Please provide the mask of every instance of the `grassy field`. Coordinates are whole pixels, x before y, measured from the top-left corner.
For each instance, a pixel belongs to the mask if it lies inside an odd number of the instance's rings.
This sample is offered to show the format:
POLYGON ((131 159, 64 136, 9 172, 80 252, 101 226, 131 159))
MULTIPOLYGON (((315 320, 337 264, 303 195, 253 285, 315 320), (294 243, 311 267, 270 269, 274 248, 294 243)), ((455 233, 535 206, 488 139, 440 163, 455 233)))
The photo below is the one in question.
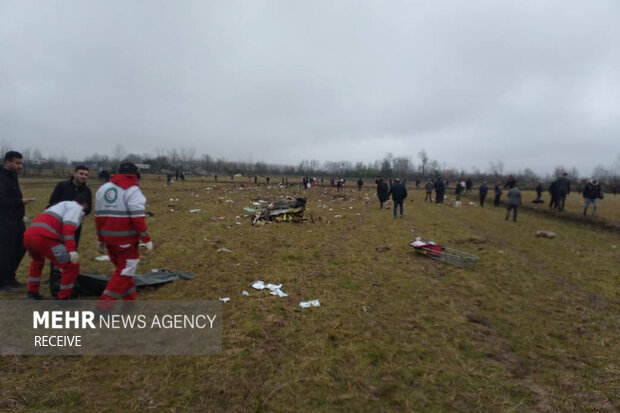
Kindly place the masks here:
MULTIPOLYGON (((379 209, 372 184, 360 192, 349 187, 340 198, 334 188, 286 188, 206 182, 196 178, 166 187, 165 180, 146 179, 142 187, 154 216, 147 221, 157 250, 140 261, 139 273, 158 268, 188 271, 198 276, 193 280, 176 282, 139 295, 139 300, 232 298, 224 307, 223 354, 210 357, 0 357, 0 410, 25 412, 80 411, 401 411, 619 411, 620 400, 620 197, 609 196, 599 204, 599 217, 582 217, 581 197, 571 193, 565 213, 549 212, 547 207, 529 208, 533 194, 526 192, 518 223, 504 221, 505 208, 479 207, 474 196, 464 198, 462 208, 424 203, 424 192, 411 190, 405 205, 405 218, 394 220, 390 211, 379 209), (286 195, 308 197, 307 218, 312 214, 313 222, 252 227, 242 208, 257 199, 275 201, 286 195), (462 269, 416 255, 408 244, 417 236, 480 256, 474 269, 462 269), (249 284, 257 280, 282 284, 289 297, 279 298, 252 290, 249 284), (322 307, 301 310, 298 302, 318 298, 322 307), (535 238, 537 229, 557 232, 556 239, 535 238), (193 208, 203 209, 201 214, 188 213, 193 208), (230 253, 217 252, 218 247, 231 249, 230 253), (251 297, 241 296, 242 290, 250 291, 251 297)), ((86 218, 81 242, 82 272, 111 273, 111 264, 92 260, 96 253, 93 218, 86 218)), ((21 180, 24 196, 36 196, 40 201, 27 207, 30 218, 41 211, 56 180, 21 180)), ((17 279, 25 280, 30 258, 24 258, 17 279)))

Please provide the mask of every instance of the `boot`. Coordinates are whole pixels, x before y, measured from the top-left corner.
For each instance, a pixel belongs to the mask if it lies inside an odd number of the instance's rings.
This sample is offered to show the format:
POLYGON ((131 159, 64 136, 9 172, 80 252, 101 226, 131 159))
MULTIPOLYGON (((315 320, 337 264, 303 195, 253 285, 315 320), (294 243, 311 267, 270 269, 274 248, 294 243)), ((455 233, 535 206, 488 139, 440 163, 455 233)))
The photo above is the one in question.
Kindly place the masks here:
POLYGON ((43 298, 43 296, 38 293, 34 292, 28 292, 26 298, 28 300, 42 300, 43 298))

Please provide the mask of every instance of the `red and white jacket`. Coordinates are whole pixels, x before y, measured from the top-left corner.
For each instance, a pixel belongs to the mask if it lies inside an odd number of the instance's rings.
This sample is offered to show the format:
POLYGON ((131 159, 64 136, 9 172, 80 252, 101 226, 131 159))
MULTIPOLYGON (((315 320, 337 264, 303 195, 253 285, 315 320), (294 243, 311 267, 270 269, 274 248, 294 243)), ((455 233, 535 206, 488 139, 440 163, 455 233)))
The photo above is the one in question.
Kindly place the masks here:
POLYGON ((96 194, 95 212, 95 223, 98 239, 108 245, 118 245, 135 243, 140 239, 146 243, 150 241, 145 220, 145 211, 146 199, 138 187, 137 177, 133 175, 120 174, 112 177, 110 181, 99 188, 96 194))
POLYGON ((36 217, 27 229, 25 233, 25 237, 31 237, 35 236, 53 240, 64 244, 68 252, 76 251, 76 247, 74 235, 81 222, 84 215, 84 207, 75 201, 64 201, 52 206, 36 217))

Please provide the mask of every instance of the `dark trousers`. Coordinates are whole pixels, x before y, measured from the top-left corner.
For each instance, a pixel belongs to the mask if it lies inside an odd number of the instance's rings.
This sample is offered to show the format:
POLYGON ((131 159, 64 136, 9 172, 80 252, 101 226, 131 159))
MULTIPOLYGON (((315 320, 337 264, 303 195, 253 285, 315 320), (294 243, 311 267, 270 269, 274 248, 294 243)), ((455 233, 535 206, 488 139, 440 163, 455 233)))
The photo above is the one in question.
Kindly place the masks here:
POLYGON ((495 197, 494 202, 494 206, 499 206, 500 204, 500 202, 501 194, 496 194, 495 197))
POLYGON ((485 198, 486 200, 486 195, 482 196, 480 196, 480 206, 482 207, 484 206, 485 198))
POLYGON ((14 283, 16 278, 15 274, 26 251, 23 242, 24 226, 23 222, 19 221, 0 220, 0 288, 14 283))
POLYGON ((403 214, 403 200, 398 201, 394 200, 393 215, 395 219, 397 216, 397 207, 401 208, 400 209, 400 215, 402 218, 403 214))
MULTIPOLYGON (((49 286, 50 293, 52 297, 56 298, 60 289, 61 284, 61 280, 62 274, 60 268, 56 266, 51 262, 50 263, 49 286)), ((76 244, 76 252, 78 248, 81 232, 81 224, 76 230, 74 235, 76 244)))
POLYGON ((513 221, 515 222, 517 221, 518 211, 518 206, 514 205, 508 205, 506 212, 506 215, 505 220, 508 220, 510 215, 510 211, 513 210, 513 221))
POLYGON ((557 202, 557 206, 559 211, 563 211, 565 207, 566 200, 567 194, 565 193, 559 193, 559 198, 557 202))

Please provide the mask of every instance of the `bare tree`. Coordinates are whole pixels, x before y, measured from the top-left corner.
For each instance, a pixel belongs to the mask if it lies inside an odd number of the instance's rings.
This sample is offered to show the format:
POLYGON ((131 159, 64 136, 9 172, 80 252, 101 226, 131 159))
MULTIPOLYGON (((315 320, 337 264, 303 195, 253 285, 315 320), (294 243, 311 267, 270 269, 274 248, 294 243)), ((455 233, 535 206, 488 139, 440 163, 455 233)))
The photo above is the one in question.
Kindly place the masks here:
POLYGON ((195 156, 196 151, 195 148, 181 148, 180 151, 180 158, 182 162, 183 167, 186 169, 193 160, 195 156))
POLYGON ((429 158, 426 152, 424 149, 418 153, 418 157, 419 157, 421 162, 420 167, 423 179, 426 178, 426 169, 429 162, 429 158))
POLYGON ((125 155, 125 150, 122 144, 118 143, 120 144, 116 144, 113 151, 111 160, 114 165, 118 165, 123 159, 125 155))

